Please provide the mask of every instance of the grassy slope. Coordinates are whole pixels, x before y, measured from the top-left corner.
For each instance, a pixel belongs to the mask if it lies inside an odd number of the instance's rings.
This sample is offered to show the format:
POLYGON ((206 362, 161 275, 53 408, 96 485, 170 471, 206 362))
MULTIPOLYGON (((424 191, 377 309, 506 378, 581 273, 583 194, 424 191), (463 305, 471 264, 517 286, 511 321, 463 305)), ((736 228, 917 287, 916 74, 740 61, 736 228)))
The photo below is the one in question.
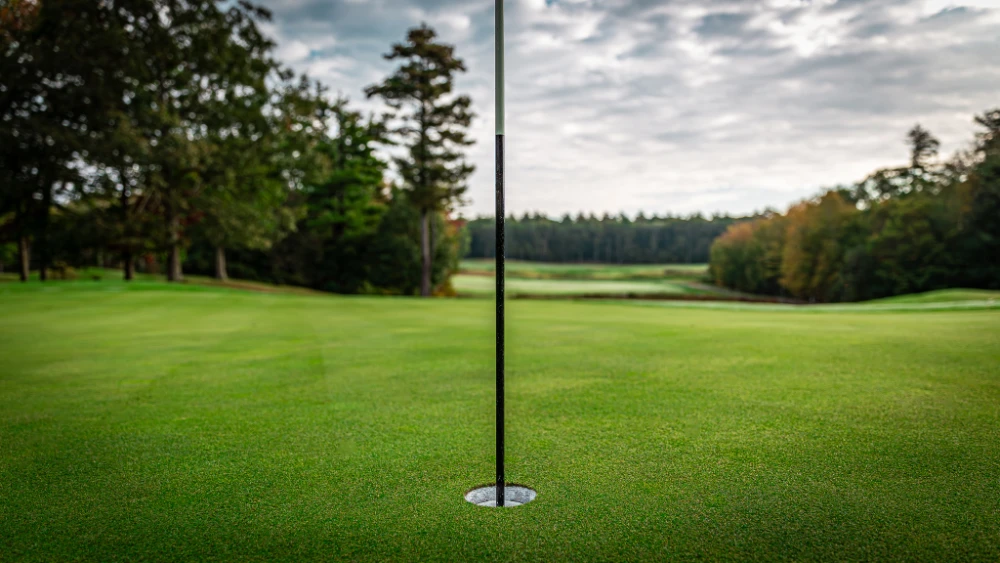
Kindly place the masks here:
MULTIPOLYGON (((505 273, 510 276, 540 278, 601 279, 615 280, 626 279, 653 279, 667 277, 689 277, 696 280, 706 273, 708 264, 642 264, 558 263, 553 263, 507 260, 505 264, 505 273)), ((465 259, 460 264, 460 270, 483 272, 494 272, 496 262, 492 259, 465 259)))
MULTIPOLYGON (((636 295, 694 295, 725 294, 723 290, 695 283, 703 277, 707 266, 702 264, 623 265, 611 264, 571 264, 516 261, 508 261, 505 266, 506 292, 507 296, 534 295, 557 296, 599 295, 618 296, 629 294, 636 295)), ((453 277, 453 285, 460 295, 477 296, 492 295, 494 290, 493 272, 495 264, 493 260, 462 260, 460 274, 453 277)))
POLYGON ((948 302, 952 303, 972 301, 981 301, 1000 300, 1000 291, 973 289, 947 289, 913 294, 903 295, 870 301, 867 303, 891 303, 895 304, 908 303, 937 303, 948 302))
MULTIPOLYGON (((698 293, 683 284, 671 281, 635 280, 622 280, 618 281, 606 280, 542 279, 505 278, 505 294, 509 296, 526 295, 592 295, 657 294, 675 294, 698 293)), ((477 296, 492 295, 495 290, 495 279, 491 276, 465 275, 456 275, 451 282, 460 295, 473 295, 477 296)))
POLYGON ((723 311, 589 303, 516 301, 508 304, 509 479, 536 486, 540 497, 528 506, 502 511, 474 507, 461 500, 463 490, 489 480, 492 472, 493 308, 489 300, 432 300, 271 295, 188 287, 65 284, 45 287, 12 285, 0 287, 0 555, 4 561, 94 560, 458 560, 847 559, 997 560, 1000 555, 997 468, 1000 464, 1000 311, 858 314, 832 312, 822 318, 794 310, 723 311))
MULTIPOLYGON (((325 295, 326 293, 308 288, 286 285, 277 285, 253 281, 232 279, 224 282, 208 276, 186 275, 182 286, 206 286, 215 288, 243 290, 266 293, 282 293, 304 295, 325 295)), ((122 270, 91 267, 75 271, 75 278, 68 280, 52 280, 61 283, 70 282, 88 286, 96 281, 102 284, 125 284, 122 278, 122 270)), ((144 282, 144 287, 150 287, 147 282, 159 283, 162 287, 166 286, 165 276, 152 274, 136 273, 134 280, 144 282)), ((7 272, 0 275, 0 283, 6 282, 19 283, 17 274, 7 272)), ((38 271, 31 271, 29 280, 38 282, 38 271)), ((170 287, 177 287, 177 284, 170 284, 170 287)))
POLYGON ((806 313, 871 313, 904 312, 965 311, 980 310, 1000 310, 1000 300, 995 299, 950 301, 946 300, 909 301, 902 300, 898 302, 882 300, 855 303, 799 305, 783 304, 710 301, 657 301, 637 299, 628 301, 609 298, 602 302, 644 307, 693 309, 729 311, 768 312, 796 311, 806 313))

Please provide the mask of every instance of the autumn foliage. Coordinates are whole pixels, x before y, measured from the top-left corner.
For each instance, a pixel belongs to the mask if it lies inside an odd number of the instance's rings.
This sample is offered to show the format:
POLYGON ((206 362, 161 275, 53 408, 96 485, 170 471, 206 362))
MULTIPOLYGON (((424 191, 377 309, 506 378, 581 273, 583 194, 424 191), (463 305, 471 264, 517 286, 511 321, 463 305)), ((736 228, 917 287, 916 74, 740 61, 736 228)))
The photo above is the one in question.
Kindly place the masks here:
POLYGON ((972 148, 939 165, 933 162, 938 142, 918 125, 909 134, 912 156, 910 166, 879 170, 853 186, 834 189, 792 206, 788 211, 733 225, 712 244, 709 273, 717 285, 747 292, 792 297, 813 302, 855 301, 951 287, 1000 288, 1000 234, 997 227, 1000 211, 1000 110, 988 111, 975 119, 982 128, 972 148))

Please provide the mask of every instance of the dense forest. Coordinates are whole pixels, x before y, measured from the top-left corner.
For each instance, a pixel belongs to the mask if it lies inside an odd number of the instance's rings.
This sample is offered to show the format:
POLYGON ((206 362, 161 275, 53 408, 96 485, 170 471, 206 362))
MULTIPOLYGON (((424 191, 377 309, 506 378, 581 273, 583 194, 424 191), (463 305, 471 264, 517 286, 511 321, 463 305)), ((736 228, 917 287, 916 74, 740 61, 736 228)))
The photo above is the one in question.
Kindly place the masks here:
POLYGON ((854 301, 953 287, 1000 289, 1000 109, 993 109, 973 118, 979 129, 970 148, 941 163, 937 158, 939 143, 929 132, 918 125, 907 136, 912 155, 908 166, 878 170, 854 185, 837 187, 791 207, 787 212, 733 225, 711 247, 710 274, 718 285, 751 293, 786 295, 817 302, 854 301))
MULTIPOLYGON (((730 226, 741 219, 718 215, 707 220, 699 214, 688 217, 648 217, 641 213, 633 220, 624 215, 596 217, 579 214, 576 218, 566 215, 559 220, 554 220, 540 214, 526 214, 520 219, 510 215, 505 222, 505 248, 507 257, 513 259, 554 262, 647 263, 707 263, 712 242, 730 226)), ((473 258, 489 258, 495 256, 494 218, 489 217, 470 221, 467 226, 469 243, 467 256, 473 258)))
POLYGON ((0 245, 0 266, 16 270, 23 282, 36 269, 41 280, 73 276, 81 266, 121 268, 126 281, 139 272, 164 273, 169 281, 182 281, 185 269, 226 279, 231 271, 241 277, 340 291, 430 295, 448 291, 448 278, 459 262, 460 232, 447 218, 464 191, 472 168, 464 158, 472 100, 453 91, 454 76, 466 69, 450 45, 440 43, 429 26, 414 28, 384 56, 398 67, 384 81, 367 87, 365 95, 384 101, 385 113, 366 116, 350 108, 348 99, 331 97, 322 85, 281 65, 274 57, 276 45, 260 31, 270 12, 247 2, 140 0, 101 3, 90 0, 13 0, 0 5, 0 245), (377 155, 379 147, 395 146, 392 163, 377 155), (386 181, 390 168, 399 182, 386 181))

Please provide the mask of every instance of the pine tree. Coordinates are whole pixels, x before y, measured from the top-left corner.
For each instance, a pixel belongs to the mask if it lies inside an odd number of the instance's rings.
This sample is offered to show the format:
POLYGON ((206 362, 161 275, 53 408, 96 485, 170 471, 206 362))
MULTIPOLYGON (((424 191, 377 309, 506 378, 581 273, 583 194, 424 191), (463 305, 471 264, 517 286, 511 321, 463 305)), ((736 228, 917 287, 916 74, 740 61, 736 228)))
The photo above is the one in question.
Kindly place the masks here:
POLYGON ((907 136, 911 150, 911 168, 925 168, 929 161, 937 155, 940 143, 929 131, 917 123, 908 133, 907 136))
POLYGON ((431 214, 449 210, 458 202, 467 188, 465 181, 475 168, 465 160, 462 149, 474 143, 466 135, 474 114, 470 111, 471 101, 467 95, 453 95, 454 75, 466 70, 462 60, 454 56, 454 46, 435 42, 436 32, 425 25, 409 30, 406 43, 394 44, 391 51, 383 56, 388 60, 400 60, 402 65, 380 84, 370 86, 365 90, 368 97, 381 97, 391 109, 396 124, 389 132, 395 143, 408 148, 408 156, 393 159, 409 194, 408 199, 419 210, 422 265, 420 295, 431 295, 432 255, 429 218, 431 214))

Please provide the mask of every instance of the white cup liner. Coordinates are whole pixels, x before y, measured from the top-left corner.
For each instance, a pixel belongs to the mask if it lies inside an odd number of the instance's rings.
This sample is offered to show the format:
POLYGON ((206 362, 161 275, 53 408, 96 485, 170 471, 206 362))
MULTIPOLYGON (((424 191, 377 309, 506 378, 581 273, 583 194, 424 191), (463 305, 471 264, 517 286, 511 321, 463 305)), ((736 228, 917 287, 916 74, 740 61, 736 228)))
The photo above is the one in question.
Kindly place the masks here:
MULTIPOLYGON (((504 508, 516 507, 530 502, 536 498, 536 491, 528 487, 517 485, 506 485, 504 489, 505 502, 504 503, 504 508)), ((469 490, 465 495, 465 500, 475 505, 487 507, 497 507, 496 489, 496 485, 486 485, 469 490)))

